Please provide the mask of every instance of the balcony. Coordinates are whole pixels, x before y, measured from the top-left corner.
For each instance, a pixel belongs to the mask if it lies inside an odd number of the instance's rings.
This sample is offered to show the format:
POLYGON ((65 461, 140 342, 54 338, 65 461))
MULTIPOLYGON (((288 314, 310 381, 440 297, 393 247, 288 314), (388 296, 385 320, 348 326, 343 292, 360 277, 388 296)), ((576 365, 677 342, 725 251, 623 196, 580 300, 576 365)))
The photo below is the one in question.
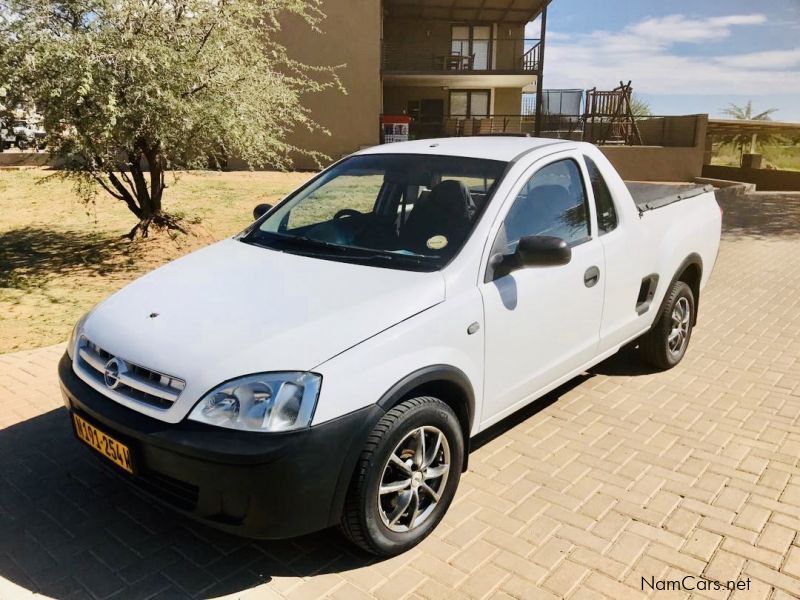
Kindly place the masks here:
MULTIPOLYGON (((695 115, 683 116, 643 116, 630 123, 587 117, 587 115, 543 114, 539 137, 584 141, 607 146, 644 144, 650 146, 679 147, 690 147, 697 143, 698 120, 695 115)), ((447 115, 439 119, 411 119, 408 130, 408 138, 412 140, 446 137, 493 135, 535 136, 535 113, 522 114, 501 114, 467 117, 456 115, 447 115)), ((396 141, 385 138, 380 142, 396 141)))
POLYGON ((540 41, 535 39, 472 40, 466 39, 448 39, 444 38, 412 43, 402 40, 384 40, 382 48, 382 70, 384 74, 403 75, 427 75, 454 76, 474 74, 481 75, 489 74, 508 75, 535 75, 540 66, 540 41))
POLYGON ((426 120, 416 119, 411 121, 409 128, 409 139, 422 139, 442 137, 453 137, 483 135, 534 135, 535 115, 505 114, 477 117, 468 117, 451 115, 435 120, 426 120))

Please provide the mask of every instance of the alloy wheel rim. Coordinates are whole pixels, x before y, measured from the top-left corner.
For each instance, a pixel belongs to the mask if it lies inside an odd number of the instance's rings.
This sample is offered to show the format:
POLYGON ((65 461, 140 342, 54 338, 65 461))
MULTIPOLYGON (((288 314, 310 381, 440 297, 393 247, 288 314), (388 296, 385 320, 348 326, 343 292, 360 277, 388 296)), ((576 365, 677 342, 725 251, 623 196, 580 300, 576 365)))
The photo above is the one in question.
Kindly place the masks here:
POLYGON ((408 433, 393 450, 384 466, 377 496, 378 511, 385 526, 393 532, 406 532, 417 528, 428 520, 441 499, 446 483, 450 467, 450 449, 446 436, 438 428, 431 426, 421 426, 408 433))
POLYGON ((679 298, 673 307, 671 315, 671 328, 667 342, 668 350, 673 357, 677 357, 681 356, 685 349, 688 340, 691 317, 691 308, 688 300, 685 296, 679 298))

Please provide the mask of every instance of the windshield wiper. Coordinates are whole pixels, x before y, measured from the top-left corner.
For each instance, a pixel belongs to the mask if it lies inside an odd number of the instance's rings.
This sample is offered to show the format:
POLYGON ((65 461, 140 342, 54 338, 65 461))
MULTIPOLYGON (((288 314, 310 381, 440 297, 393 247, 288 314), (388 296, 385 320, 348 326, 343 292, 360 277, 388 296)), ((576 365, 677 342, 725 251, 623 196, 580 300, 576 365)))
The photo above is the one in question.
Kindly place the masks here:
POLYGON ((377 250, 337 244, 300 235, 292 236, 269 232, 269 237, 263 236, 260 241, 254 240, 252 242, 262 245, 277 249, 277 247, 289 248, 293 251, 307 256, 333 260, 343 260, 366 264, 375 264, 379 263, 398 266, 403 265, 422 270, 436 269, 435 264, 422 258, 405 254, 390 252, 382 252, 377 250))
POLYGON ((419 267, 428 267, 432 266, 430 262, 414 257, 408 255, 393 253, 381 253, 377 252, 356 258, 365 262, 378 262, 411 265, 419 267))
POLYGON ((304 248, 319 248, 327 250, 332 250, 338 253, 346 253, 351 247, 346 246, 320 240, 301 235, 296 236, 292 236, 276 233, 270 233, 276 237, 270 240, 280 244, 304 248))

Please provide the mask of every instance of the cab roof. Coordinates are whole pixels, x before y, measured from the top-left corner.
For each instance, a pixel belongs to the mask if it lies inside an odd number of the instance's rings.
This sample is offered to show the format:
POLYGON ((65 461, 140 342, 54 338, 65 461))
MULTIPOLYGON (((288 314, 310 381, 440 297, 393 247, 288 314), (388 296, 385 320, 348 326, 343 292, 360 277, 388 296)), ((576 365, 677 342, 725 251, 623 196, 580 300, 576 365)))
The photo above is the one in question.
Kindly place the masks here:
POLYGON ((567 147, 575 143, 565 140, 512 136, 471 136, 465 137, 436 138, 376 145, 361 151, 355 154, 423 154, 453 156, 496 160, 508 162, 527 151, 543 147, 557 145, 567 147))

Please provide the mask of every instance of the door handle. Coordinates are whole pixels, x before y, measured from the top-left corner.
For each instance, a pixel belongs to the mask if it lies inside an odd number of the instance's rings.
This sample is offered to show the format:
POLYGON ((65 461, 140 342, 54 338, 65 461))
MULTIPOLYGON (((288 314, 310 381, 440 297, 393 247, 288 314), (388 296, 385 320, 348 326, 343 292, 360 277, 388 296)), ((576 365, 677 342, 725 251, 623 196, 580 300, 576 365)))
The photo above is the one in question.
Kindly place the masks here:
POLYGON ((585 271, 584 276, 584 283, 586 287, 590 288, 597 284, 599 280, 600 272, 599 268, 595 266, 592 266, 585 271))

